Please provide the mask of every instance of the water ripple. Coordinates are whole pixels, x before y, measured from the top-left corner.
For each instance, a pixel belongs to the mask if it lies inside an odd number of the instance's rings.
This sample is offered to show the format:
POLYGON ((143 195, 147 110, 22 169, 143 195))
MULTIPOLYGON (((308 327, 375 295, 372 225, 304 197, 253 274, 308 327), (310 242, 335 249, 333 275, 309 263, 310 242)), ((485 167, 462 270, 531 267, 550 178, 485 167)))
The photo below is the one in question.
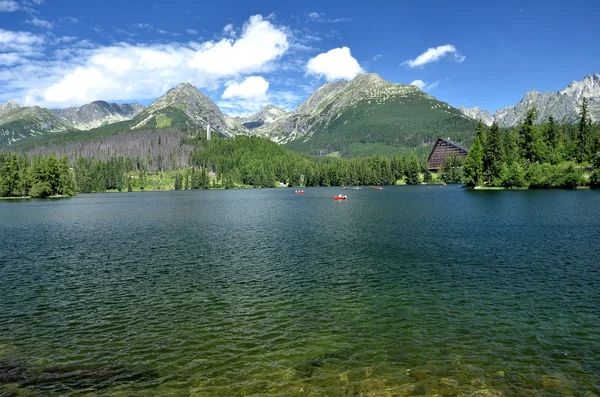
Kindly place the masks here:
POLYGON ((3 237, 0 272, 0 395, 69 395, 302 396, 307 395, 358 396, 423 395, 458 396, 591 396, 600 394, 600 282, 598 242, 600 221, 583 210, 600 205, 600 192, 496 192, 478 195, 458 188, 400 187, 377 192, 366 189, 353 192, 348 202, 336 203, 329 198, 338 189, 309 189, 303 199, 284 189, 243 191, 175 192, 81 196, 73 200, 0 203, 0 231, 3 237))

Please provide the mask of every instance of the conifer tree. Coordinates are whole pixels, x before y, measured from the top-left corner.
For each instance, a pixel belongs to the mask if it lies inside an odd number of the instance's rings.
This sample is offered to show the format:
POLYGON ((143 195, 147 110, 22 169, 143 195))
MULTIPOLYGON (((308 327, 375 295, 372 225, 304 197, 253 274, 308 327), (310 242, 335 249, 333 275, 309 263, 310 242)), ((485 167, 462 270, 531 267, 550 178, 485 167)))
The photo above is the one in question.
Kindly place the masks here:
POLYGON ((490 128, 488 133, 484 148, 483 170, 484 176, 487 182, 490 183, 499 178, 504 158, 503 148, 500 129, 496 121, 494 122, 490 128))
POLYGON ((592 144, 591 133, 591 120, 588 114, 588 101, 586 97, 584 97, 580 108, 580 116, 578 128, 576 141, 577 147, 577 159, 580 163, 584 161, 589 157, 591 149, 592 144))
POLYGON ((480 141, 480 137, 477 136, 465 160, 464 169, 464 176, 467 183, 470 187, 480 186, 483 182, 483 165, 484 153, 483 146, 480 141))

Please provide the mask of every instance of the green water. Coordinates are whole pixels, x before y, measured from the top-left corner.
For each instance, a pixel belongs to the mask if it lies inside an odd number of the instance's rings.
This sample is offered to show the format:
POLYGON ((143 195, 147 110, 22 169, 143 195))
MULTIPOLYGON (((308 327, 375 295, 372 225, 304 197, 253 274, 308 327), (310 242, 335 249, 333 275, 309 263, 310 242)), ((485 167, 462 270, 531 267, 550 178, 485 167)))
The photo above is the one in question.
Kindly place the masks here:
POLYGON ((309 188, 302 197, 286 189, 84 195, 69 200, 0 202, 0 396, 21 395, 326 396, 390 396, 394 395, 483 396, 600 396, 600 191, 517 191, 473 192, 453 186, 405 186, 376 191, 369 189, 346 191, 350 199, 338 203, 331 198, 340 188, 309 188))

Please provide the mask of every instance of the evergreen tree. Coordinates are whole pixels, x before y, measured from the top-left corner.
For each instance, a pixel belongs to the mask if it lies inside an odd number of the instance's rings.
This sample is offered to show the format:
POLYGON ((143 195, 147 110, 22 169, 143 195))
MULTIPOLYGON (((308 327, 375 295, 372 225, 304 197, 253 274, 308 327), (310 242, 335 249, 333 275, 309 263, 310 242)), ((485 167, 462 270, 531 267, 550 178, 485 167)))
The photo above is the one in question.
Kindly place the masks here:
POLYGON ((500 129, 496 121, 494 122, 489 130, 485 144, 484 149, 483 168, 483 172, 486 182, 491 183, 500 177, 500 174, 504 157, 502 141, 500 129))
POLYGON ((503 137, 503 141, 505 157, 505 163, 509 166, 516 162, 520 160, 519 140, 518 131, 514 128, 510 128, 505 131, 503 137))
POLYGON ((459 157, 452 155, 445 160, 442 166, 442 174, 441 179, 446 183, 452 184, 459 183, 463 182, 463 160, 459 157))
POLYGON ((585 161, 589 157, 593 143, 591 135, 591 120, 588 114, 588 101, 586 97, 584 97, 580 109, 580 116, 578 128, 576 141, 577 149, 577 160, 581 162, 585 161))
POLYGON ((534 107, 528 110, 526 117, 521 124, 519 133, 520 137, 520 144, 523 157, 531 162, 543 161, 545 156, 545 145, 538 128, 534 126, 534 123, 538 117, 537 109, 534 107))
POLYGON ((405 172, 405 180, 406 184, 414 185, 415 184, 419 184, 420 180, 419 179, 419 172, 421 168, 419 162, 418 158, 414 152, 412 152, 407 162, 405 172))
POLYGON ((465 160, 464 167, 464 176, 467 183, 470 187, 480 186, 483 182, 483 171, 484 169, 483 164, 484 156, 483 145, 481 144, 479 136, 477 136, 465 160))
POLYGON ((559 134, 558 133, 556 124, 553 115, 550 115, 544 129, 544 138, 546 145, 550 148, 555 148, 558 143, 558 138, 559 134))

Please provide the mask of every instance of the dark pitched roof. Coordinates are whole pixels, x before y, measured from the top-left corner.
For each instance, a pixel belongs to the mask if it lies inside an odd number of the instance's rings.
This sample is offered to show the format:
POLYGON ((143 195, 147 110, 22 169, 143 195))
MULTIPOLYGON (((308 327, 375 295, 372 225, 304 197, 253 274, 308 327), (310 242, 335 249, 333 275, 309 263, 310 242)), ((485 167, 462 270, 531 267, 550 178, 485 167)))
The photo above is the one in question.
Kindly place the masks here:
MULTIPOLYGON (((458 148, 466 152, 468 152, 468 149, 465 148, 461 145, 448 139, 440 138, 437 139, 440 140, 441 140, 458 148)), ((437 140, 436 143, 437 145, 437 140)))
POLYGON ((460 150, 463 151, 468 154, 468 149, 467 149, 461 145, 448 139, 442 138, 438 138, 435 143, 431 151, 427 161, 429 164, 430 159, 436 148, 439 141, 441 141, 445 142, 450 145, 455 147, 460 150))

